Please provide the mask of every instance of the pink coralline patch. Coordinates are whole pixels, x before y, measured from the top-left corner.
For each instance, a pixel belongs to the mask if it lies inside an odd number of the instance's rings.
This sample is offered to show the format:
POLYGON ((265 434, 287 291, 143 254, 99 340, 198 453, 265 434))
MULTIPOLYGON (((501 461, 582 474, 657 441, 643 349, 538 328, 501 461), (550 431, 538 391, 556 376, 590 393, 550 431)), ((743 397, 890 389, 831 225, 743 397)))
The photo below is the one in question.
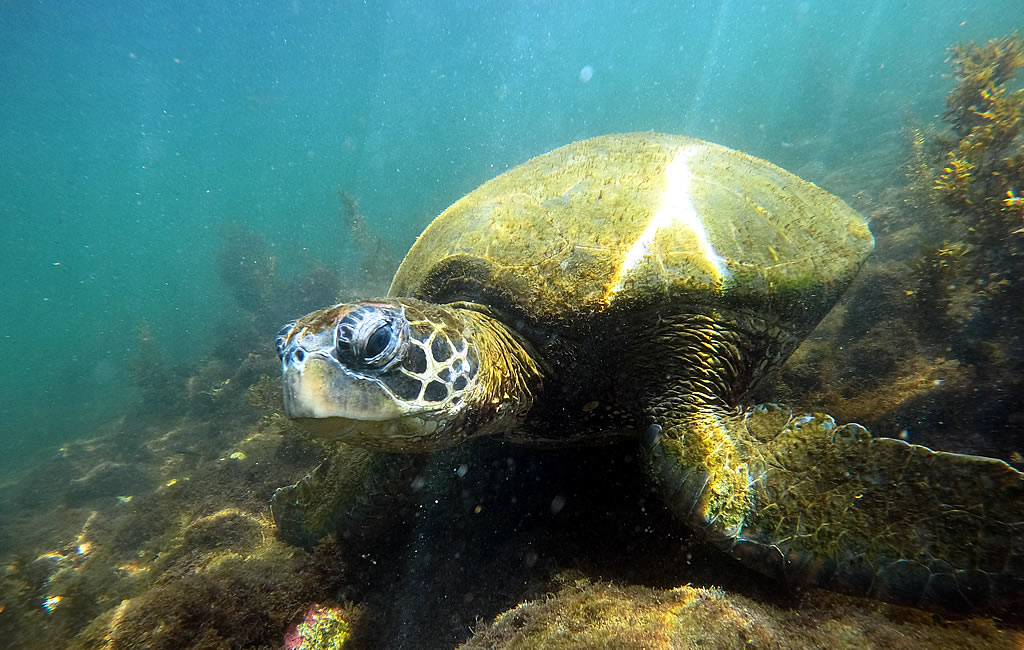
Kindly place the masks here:
POLYGON ((302 622, 293 624, 288 629, 285 636, 285 644, 284 646, 286 650, 300 650, 303 646, 303 642, 306 640, 302 632, 308 630, 310 626, 315 626, 319 616, 323 611, 320 604, 314 603, 306 610, 302 622))
POLYGON ((298 650, 301 646, 303 639, 298 629, 298 624, 292 624, 287 631, 284 640, 284 646, 285 650, 298 650))

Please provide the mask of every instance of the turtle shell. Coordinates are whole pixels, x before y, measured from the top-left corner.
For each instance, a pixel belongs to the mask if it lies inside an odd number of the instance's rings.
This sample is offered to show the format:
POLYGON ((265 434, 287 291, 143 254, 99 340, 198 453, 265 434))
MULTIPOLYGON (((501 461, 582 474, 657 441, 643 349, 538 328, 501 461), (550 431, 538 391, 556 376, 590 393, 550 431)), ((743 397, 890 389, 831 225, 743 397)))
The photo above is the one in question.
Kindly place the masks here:
POLYGON ((568 329, 585 317, 603 313, 632 313, 655 304, 660 310, 676 303, 721 305, 732 302, 785 320, 798 329, 813 326, 844 289, 874 245, 866 220, 836 196, 766 161, 719 145, 685 137, 651 132, 608 135, 573 143, 532 159, 483 184, 441 213, 416 241, 395 275, 389 294, 442 303, 462 300, 482 303, 513 318, 523 318, 556 329, 568 329))

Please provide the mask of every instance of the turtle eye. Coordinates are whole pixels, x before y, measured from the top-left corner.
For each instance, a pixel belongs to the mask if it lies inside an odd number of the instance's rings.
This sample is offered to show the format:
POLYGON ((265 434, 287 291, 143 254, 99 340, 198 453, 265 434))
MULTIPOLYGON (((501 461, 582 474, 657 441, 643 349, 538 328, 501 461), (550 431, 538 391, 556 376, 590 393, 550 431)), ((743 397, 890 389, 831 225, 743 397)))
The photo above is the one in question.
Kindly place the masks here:
POLYGON ((386 366, 398 356, 403 341, 401 317, 375 308, 367 308, 359 310, 355 310, 340 321, 337 327, 337 358, 342 362, 370 368, 381 368, 386 366))
POLYGON ((362 340, 362 357, 365 362, 371 365, 380 365, 390 360, 396 347, 397 339, 390 322, 385 322, 378 327, 367 337, 362 340), (390 350, 391 356, 386 355, 390 350))
POLYGON ((295 326, 295 322, 290 322, 282 327, 280 331, 277 334, 275 342, 275 346, 279 357, 283 355, 285 346, 287 342, 288 338, 291 334, 295 326))

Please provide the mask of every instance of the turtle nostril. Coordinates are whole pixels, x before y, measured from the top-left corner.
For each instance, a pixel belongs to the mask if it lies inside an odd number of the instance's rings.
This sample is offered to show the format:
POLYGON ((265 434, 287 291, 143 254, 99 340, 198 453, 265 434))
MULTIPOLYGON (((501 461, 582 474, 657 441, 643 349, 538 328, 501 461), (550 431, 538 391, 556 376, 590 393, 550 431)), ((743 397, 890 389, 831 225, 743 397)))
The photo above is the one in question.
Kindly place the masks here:
POLYGON ((305 357, 305 353, 302 348, 298 348, 293 352, 293 357, 296 362, 301 363, 303 362, 305 357))

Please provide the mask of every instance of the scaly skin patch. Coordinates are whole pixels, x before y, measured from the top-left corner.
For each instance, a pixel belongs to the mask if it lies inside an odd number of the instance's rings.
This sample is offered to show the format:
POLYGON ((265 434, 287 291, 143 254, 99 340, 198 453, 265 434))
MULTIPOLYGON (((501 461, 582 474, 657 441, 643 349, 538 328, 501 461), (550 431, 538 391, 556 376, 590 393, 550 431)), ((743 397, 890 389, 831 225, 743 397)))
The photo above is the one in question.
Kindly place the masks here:
POLYGON ((752 314, 711 309, 704 312, 675 317, 639 337, 635 358, 626 376, 640 378, 640 397, 647 420, 661 427, 660 438, 647 453, 651 472, 671 508, 714 541, 735 537, 755 506, 749 460, 753 454, 750 436, 739 435, 740 411, 733 406, 769 366, 783 359, 796 341, 752 314))
MULTIPOLYGON (((854 424, 839 426, 825 414, 794 415, 790 409, 771 404, 741 410, 724 408, 714 392, 731 381, 711 364, 687 371, 694 357, 693 339, 718 339, 711 329, 700 337, 686 336, 673 381, 650 384, 647 416, 662 427, 660 438, 648 451, 649 470, 670 507, 714 544, 755 569, 795 586, 811 584, 838 591, 957 613, 984 611, 1015 615, 1024 604, 1024 475, 996 459, 939 452, 898 440, 872 437, 864 428, 854 424)), ((658 367, 644 366, 654 376, 662 376, 671 362, 658 367)))
POLYGON ((541 390, 542 373, 533 357, 507 328, 498 321, 480 312, 469 310, 460 310, 465 317, 475 324, 478 334, 475 341, 477 351, 483 361, 481 385, 482 393, 495 408, 506 411, 520 422, 532 404, 532 396, 541 390))
POLYGON ((755 508, 745 456, 740 450, 740 441, 732 439, 728 427, 720 420, 731 418, 727 413, 708 412, 699 416, 690 416, 664 428, 662 432, 664 439, 660 447, 652 450, 650 460, 652 472, 667 491, 678 483, 678 475, 696 477, 681 484, 675 498, 692 505, 687 507, 689 523, 706 531, 710 538, 731 537, 738 533, 744 524, 746 516, 755 508))

